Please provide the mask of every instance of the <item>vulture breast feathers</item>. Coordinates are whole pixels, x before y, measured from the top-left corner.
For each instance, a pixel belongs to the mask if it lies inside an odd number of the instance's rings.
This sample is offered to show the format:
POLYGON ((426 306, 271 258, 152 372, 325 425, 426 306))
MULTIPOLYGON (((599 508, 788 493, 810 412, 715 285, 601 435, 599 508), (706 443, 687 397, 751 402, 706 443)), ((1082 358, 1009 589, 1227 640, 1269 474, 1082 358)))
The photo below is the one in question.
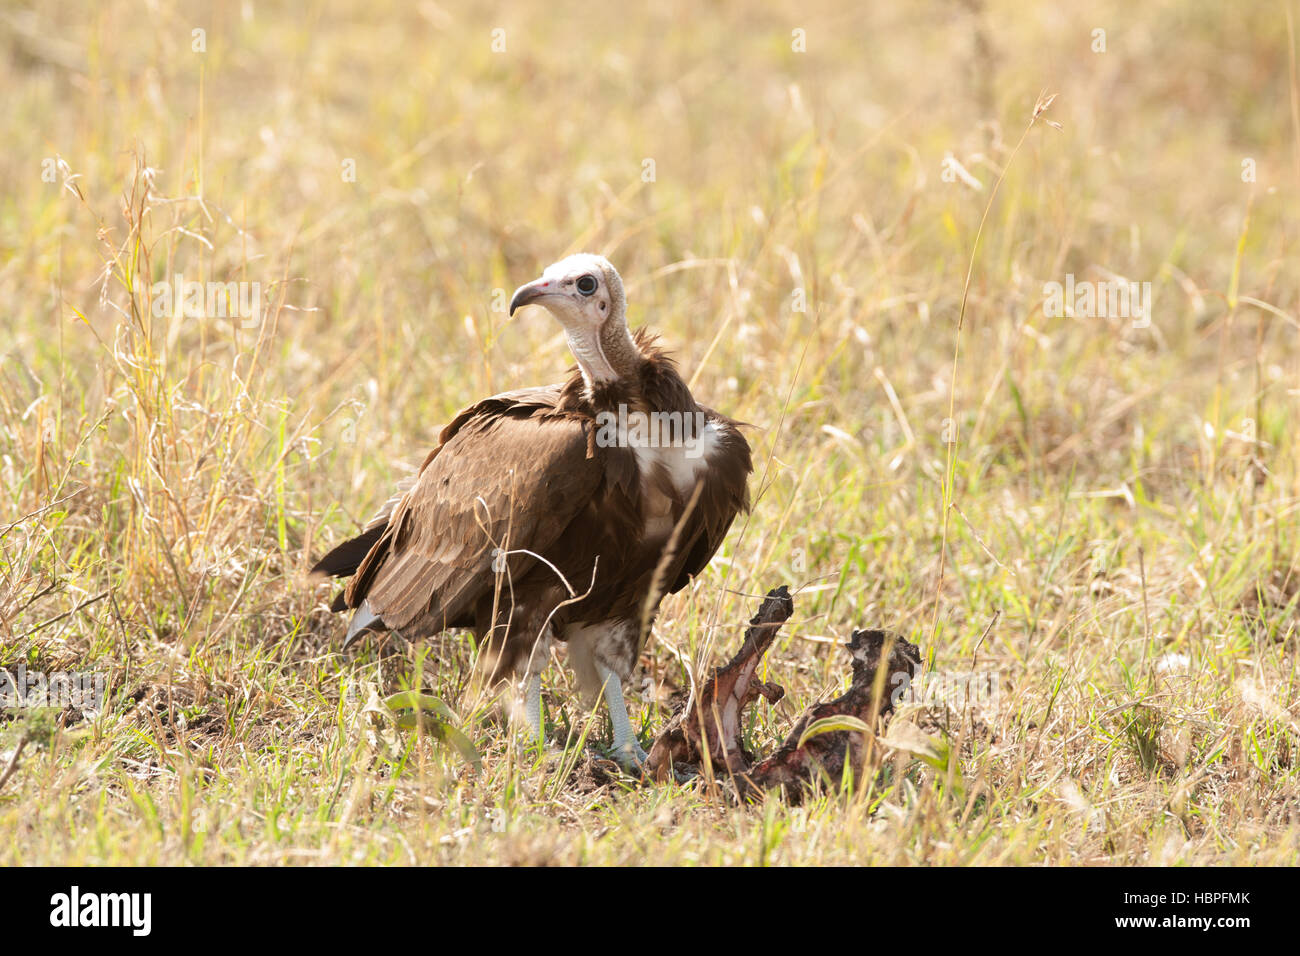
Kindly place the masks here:
MULTIPOLYGON (((445 428, 411 486, 393 499, 357 536, 333 549, 313 570, 352 578, 333 609, 356 608, 347 642, 366 630, 392 629, 407 637, 425 637, 449 628, 472 628, 485 646, 497 680, 528 668, 538 640, 601 632, 603 640, 579 640, 598 663, 626 678, 634 666, 644 631, 663 594, 680 590, 709 563, 739 511, 748 510, 749 447, 734 421, 696 403, 673 363, 644 331, 631 336, 623 325, 621 282, 605 308, 587 302, 579 284, 573 295, 594 314, 590 329, 545 301, 565 326, 578 366, 566 383, 501 393, 462 410, 445 428)), ((600 257, 572 257, 546 271, 583 258, 609 267, 602 277, 612 286, 618 274, 600 257)), ((594 669, 576 661, 580 678, 594 669)))

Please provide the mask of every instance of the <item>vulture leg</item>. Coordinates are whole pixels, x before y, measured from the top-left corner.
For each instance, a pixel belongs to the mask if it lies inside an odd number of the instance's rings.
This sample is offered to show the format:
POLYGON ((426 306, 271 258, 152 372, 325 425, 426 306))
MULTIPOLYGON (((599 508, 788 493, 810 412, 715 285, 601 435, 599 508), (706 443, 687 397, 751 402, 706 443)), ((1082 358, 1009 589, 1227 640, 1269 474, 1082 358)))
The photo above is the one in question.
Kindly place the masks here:
POLYGON ((528 676, 524 683, 523 707, 524 715, 533 742, 540 740, 543 734, 541 707, 541 673, 536 673, 528 676))
POLYGON ((548 622, 542 629, 526 656, 514 664, 518 692, 512 712, 516 717, 521 715, 526 724, 527 737, 524 742, 529 746, 543 744, 545 739, 541 705, 542 675, 548 663, 552 636, 552 631, 548 622))
POLYGON ((632 729, 619 677, 611 670, 602 664, 597 663, 598 672, 603 685, 604 694, 613 727, 613 758, 629 772, 641 770, 647 759, 647 754, 641 747, 632 729))

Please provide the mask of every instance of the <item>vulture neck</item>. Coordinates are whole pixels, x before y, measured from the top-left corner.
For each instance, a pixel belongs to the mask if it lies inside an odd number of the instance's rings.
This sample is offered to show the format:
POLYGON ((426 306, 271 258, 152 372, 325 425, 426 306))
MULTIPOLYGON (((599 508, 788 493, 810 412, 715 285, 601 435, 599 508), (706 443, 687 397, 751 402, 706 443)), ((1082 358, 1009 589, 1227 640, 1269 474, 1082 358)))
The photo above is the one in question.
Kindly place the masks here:
POLYGON ((565 330, 567 342, 579 365, 587 394, 592 395, 596 390, 617 384, 630 385, 638 380, 640 367, 645 361, 645 357, 634 341, 621 316, 613 314, 598 330, 578 329, 565 330))

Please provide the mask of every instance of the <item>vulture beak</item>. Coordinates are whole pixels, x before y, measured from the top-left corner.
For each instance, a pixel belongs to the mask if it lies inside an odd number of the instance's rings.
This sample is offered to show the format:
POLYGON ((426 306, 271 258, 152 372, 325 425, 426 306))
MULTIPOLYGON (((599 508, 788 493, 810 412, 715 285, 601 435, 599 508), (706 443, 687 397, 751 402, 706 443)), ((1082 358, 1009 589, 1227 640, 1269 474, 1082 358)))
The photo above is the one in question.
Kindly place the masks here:
POLYGON ((513 295, 509 307, 509 313, 512 317, 516 310, 521 307, 549 295, 558 294, 548 288, 552 283, 548 280, 544 280, 540 278, 518 288, 513 295))

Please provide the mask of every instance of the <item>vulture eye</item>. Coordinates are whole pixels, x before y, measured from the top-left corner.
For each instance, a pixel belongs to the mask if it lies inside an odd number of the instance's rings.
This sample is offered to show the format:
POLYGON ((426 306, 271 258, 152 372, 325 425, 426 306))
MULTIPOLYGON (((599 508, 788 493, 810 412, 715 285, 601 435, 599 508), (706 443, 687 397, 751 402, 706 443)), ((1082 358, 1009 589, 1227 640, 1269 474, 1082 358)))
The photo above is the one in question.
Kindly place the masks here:
POLYGON ((598 285, 597 281, 594 276, 587 274, 577 279, 576 283, 576 287, 579 292, 586 296, 592 295, 596 292, 598 285))

